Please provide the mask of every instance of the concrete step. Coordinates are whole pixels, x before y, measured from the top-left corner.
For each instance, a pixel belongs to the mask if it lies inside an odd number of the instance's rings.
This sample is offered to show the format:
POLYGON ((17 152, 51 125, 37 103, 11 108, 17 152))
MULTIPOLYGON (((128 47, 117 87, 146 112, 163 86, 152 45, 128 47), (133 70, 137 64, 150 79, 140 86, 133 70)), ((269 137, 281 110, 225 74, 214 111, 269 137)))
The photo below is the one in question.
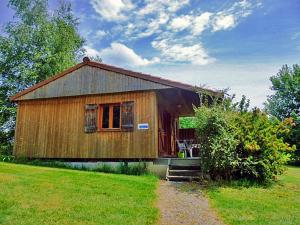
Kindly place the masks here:
POLYGON ((198 158, 166 158, 159 158, 155 160, 154 159, 153 164, 166 165, 196 165, 200 165, 200 159, 198 158))
POLYGON ((170 181, 195 181, 200 179, 200 177, 198 176, 169 176, 171 175, 167 176, 167 180, 170 181))
POLYGON ((198 159, 193 159, 191 158, 185 159, 173 158, 175 159, 171 159, 170 158, 169 165, 176 166, 199 166, 200 164, 200 160, 198 159))
POLYGON ((177 170, 169 169, 169 175, 171 176, 175 175, 175 176, 179 175, 177 176, 197 176, 201 175, 201 171, 199 170, 177 170))
POLYGON ((169 165, 169 169, 172 170, 200 170, 200 165, 188 166, 173 165, 169 165))

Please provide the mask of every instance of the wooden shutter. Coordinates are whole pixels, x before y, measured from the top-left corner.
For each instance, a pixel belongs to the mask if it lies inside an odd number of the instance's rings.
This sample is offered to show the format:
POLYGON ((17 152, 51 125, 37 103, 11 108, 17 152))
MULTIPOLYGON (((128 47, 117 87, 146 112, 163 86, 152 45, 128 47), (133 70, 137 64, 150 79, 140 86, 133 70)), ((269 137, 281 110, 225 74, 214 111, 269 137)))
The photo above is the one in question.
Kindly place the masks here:
POLYGON ((123 131, 133 131, 134 129, 134 102, 132 101, 128 102, 124 102, 122 103, 121 112, 121 127, 123 131))
POLYGON ((87 133, 92 133, 97 131, 97 124, 98 110, 98 105, 96 104, 88 104, 86 105, 85 106, 85 118, 84 131, 87 133))

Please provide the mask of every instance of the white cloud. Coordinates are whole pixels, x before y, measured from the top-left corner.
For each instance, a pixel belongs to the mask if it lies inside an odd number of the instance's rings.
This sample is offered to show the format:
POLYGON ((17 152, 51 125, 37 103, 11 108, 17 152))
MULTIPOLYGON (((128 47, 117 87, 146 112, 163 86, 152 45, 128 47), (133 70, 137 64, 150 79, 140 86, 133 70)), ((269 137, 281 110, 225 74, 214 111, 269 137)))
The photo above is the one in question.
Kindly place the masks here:
MULTIPOLYGON (((205 32, 214 32, 231 29, 238 25, 243 19, 251 14, 254 8, 260 6, 260 0, 255 0, 251 1, 245 0, 238 1, 220 10, 208 11, 202 11, 198 8, 192 9, 186 14, 182 14, 184 8, 189 4, 189 0, 141 0, 137 1, 125 0, 90 0, 97 13, 103 18, 107 20, 116 22, 109 30, 109 37, 113 43, 104 53, 112 52, 118 49, 128 53, 126 58, 134 59, 135 65, 142 65, 151 64, 154 60, 145 59, 139 56, 131 49, 125 45, 120 43, 129 43, 136 40, 144 38, 152 38, 152 47, 161 53, 161 59, 170 62, 181 62, 202 65, 208 64, 214 62, 214 58, 210 56, 201 39, 201 35, 205 32)), ((105 33, 100 31, 94 36, 104 37, 105 33)))
POLYGON ((234 27, 236 25, 234 16, 232 15, 222 15, 223 14, 216 16, 216 17, 213 24, 213 31, 225 30, 234 27))
POLYGON ((173 19, 170 23, 170 28, 176 31, 180 31, 185 29, 191 25, 191 16, 187 15, 182 15, 184 16, 180 16, 173 19))
POLYGON ((140 15, 146 15, 159 12, 160 11, 175 12, 189 3, 189 0, 146 0, 145 2, 145 6, 140 9, 137 14, 140 15))
POLYGON ((162 24, 165 24, 169 19, 168 15, 164 13, 160 13, 157 18, 153 19, 150 20, 146 27, 145 31, 143 31, 137 34, 137 36, 138 38, 147 37, 157 32, 162 24))
POLYGON ((83 46, 84 50, 85 50, 85 54, 90 57, 100 57, 100 52, 89 46, 83 46))
POLYGON ((101 39, 107 35, 107 32, 106 32, 102 30, 98 30, 95 34, 95 36, 97 39, 101 39))
POLYGON ((174 44, 169 41, 171 40, 167 40, 166 39, 158 41, 153 41, 152 44, 153 47, 158 50, 161 51, 161 54, 171 61, 184 62, 191 62, 192 64, 199 65, 205 65, 211 63, 215 61, 215 59, 208 56, 208 54, 201 44, 188 45, 178 44, 174 44))
POLYGON ((163 1, 167 6, 168 11, 173 12, 175 12, 184 6, 188 4, 189 4, 189 0, 167 0, 163 1))
POLYGON ((118 65, 134 67, 135 66, 146 66, 152 64, 160 62, 159 58, 155 57, 154 58, 150 60, 145 58, 143 58, 134 52, 133 49, 129 48, 125 45, 120 43, 111 43, 111 46, 100 51, 99 54, 103 60, 104 63, 114 64, 115 65, 120 66, 118 65))
POLYGON ((252 14, 253 8, 262 6, 260 1, 256 1, 256 3, 246 0, 241 0, 243 1, 236 2, 230 7, 219 12, 215 15, 212 26, 212 30, 213 32, 217 31, 230 29, 238 25, 238 24, 241 20, 243 18, 247 17, 252 14))
MULTIPOLYGON (((228 11, 236 11, 236 13, 240 14, 240 16, 245 17, 246 17, 252 13, 252 8, 253 6, 251 2, 247 0, 243 0, 238 2, 237 2, 233 4, 231 8, 228 9, 228 11)), ((257 4, 259 7, 261 3, 259 2, 257 4)))
POLYGON ((124 34, 126 35, 126 39, 136 39, 148 37, 154 34, 158 34, 162 33, 164 29, 165 29, 170 18, 173 18, 177 11, 185 6, 189 3, 189 0, 145 0, 140 2, 143 5, 140 8, 136 7, 136 10, 130 12, 130 20, 128 24, 124 26, 124 34), (126 29, 127 26, 130 29, 126 29), (130 23, 130 27, 128 26, 130 23))
POLYGON ((87 56, 92 57, 100 57, 103 61, 103 63, 106 63, 118 66, 127 66, 131 67, 140 66, 145 66, 161 62, 159 58, 155 57, 150 60, 145 58, 143 58, 134 52, 133 49, 128 48, 126 45, 119 43, 111 43, 111 46, 102 50, 99 51, 95 49, 90 46, 84 46, 85 52, 87 56))
POLYGON ((198 15, 197 14, 181 15, 173 18, 169 24, 169 30, 173 30, 175 32, 181 31, 187 29, 194 35, 200 35, 205 30, 211 29, 212 32, 223 30, 227 30, 236 26, 241 18, 249 16, 252 12, 252 7, 254 7, 249 1, 243 0, 235 3, 230 7, 221 11, 217 12, 205 12, 198 15))
POLYGON ((127 18, 125 14, 125 12, 130 10, 134 8, 134 5, 129 1, 131 0, 91 0, 91 3, 94 9, 101 17, 102 18, 108 21, 121 20, 123 20, 127 18))
POLYGON ((196 35, 201 33, 209 26, 210 18, 213 14, 209 12, 204 12, 206 13, 202 13, 200 16, 196 16, 193 21, 192 29, 192 33, 196 35))

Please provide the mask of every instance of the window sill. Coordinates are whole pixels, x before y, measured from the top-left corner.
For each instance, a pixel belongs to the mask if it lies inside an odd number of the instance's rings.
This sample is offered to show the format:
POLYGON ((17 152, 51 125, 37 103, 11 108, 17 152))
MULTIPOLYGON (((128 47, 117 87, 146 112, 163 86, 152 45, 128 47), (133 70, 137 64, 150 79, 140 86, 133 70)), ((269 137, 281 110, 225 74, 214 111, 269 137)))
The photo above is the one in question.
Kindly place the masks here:
POLYGON ((122 131, 121 128, 107 128, 103 129, 98 129, 98 132, 118 132, 122 131))

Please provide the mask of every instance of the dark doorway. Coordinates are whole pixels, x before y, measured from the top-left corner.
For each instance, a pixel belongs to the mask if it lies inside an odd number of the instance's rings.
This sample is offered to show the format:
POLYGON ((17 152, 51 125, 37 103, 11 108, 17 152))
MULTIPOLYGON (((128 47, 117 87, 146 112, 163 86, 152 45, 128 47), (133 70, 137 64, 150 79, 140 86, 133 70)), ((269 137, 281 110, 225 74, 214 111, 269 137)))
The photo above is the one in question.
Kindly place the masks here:
POLYGON ((161 126, 159 130, 159 156, 170 156, 172 155, 171 140, 171 114, 165 111, 161 114, 161 126))

